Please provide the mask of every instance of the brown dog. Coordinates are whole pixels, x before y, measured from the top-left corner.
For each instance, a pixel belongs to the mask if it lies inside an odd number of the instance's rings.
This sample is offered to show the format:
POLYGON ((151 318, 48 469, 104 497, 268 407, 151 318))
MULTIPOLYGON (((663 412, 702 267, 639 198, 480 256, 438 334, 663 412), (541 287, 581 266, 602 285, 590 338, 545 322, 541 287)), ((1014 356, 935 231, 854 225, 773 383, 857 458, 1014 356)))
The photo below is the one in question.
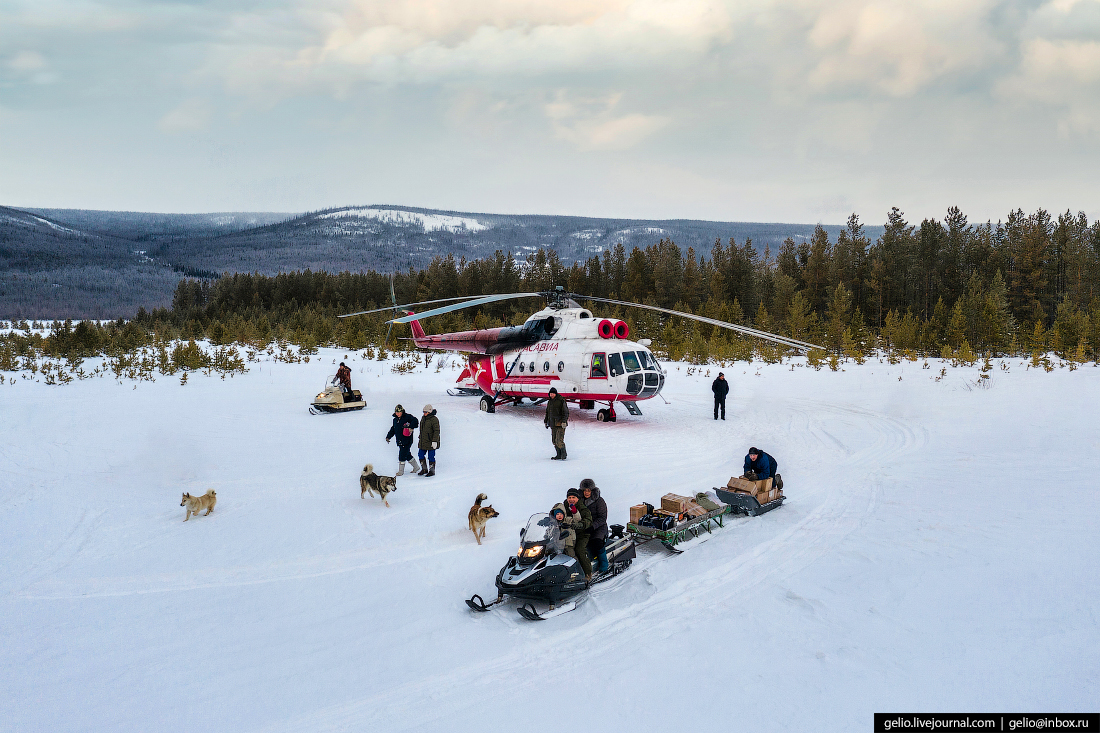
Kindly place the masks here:
POLYGON ((187 505, 187 513, 184 521, 188 521, 192 514, 197 515, 202 509, 206 509, 206 516, 211 513, 216 503, 216 492, 212 489, 202 496, 192 496, 188 493, 183 493, 180 506, 187 505))
POLYGON ((484 507, 481 506, 481 502, 487 499, 487 495, 480 492, 471 508, 468 515, 469 527, 474 534, 479 546, 481 543, 481 538, 485 536, 485 527, 489 519, 499 516, 499 514, 491 505, 484 507))
POLYGON ((366 464, 360 477, 361 491, 361 499, 367 492, 373 496, 377 493, 387 507, 391 506, 388 504, 387 494, 396 491, 396 482, 395 477, 381 476, 374 473, 372 464, 366 464))

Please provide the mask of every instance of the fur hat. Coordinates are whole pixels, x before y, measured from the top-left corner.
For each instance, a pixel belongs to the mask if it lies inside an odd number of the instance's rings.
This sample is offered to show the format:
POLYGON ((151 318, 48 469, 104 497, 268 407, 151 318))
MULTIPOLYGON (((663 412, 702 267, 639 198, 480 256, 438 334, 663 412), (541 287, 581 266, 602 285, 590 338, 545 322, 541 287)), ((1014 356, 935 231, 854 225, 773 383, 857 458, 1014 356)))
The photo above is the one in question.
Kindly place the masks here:
POLYGON ((396 412, 401 411, 399 412, 404 412, 404 408, 401 404, 397 404, 394 411, 396 412))
POLYGON ((574 488, 570 488, 567 492, 566 497, 573 496, 577 497, 579 499, 583 499, 583 495, 580 490, 574 488))
POLYGON ((432 405, 428 404, 426 404, 423 409, 423 412, 431 412, 434 410, 433 409, 432 405))
POLYGON ((552 394, 556 395, 558 394, 558 390, 557 389, 552 387, 551 389, 550 387, 549 393, 552 394))
POLYGON ((595 482, 591 478, 586 478, 581 481, 579 487, 581 491, 588 489, 593 489, 597 488, 595 482))

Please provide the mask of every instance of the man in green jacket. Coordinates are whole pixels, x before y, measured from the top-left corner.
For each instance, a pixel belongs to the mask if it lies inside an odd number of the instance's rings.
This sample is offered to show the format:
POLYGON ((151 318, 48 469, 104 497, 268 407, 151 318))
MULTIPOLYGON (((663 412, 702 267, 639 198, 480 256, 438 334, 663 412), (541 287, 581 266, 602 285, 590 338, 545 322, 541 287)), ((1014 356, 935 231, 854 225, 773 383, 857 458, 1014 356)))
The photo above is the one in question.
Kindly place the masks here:
POLYGON ((556 388, 550 388, 544 423, 552 432, 552 441, 557 451, 557 455, 551 460, 566 460, 567 454, 564 437, 568 421, 568 409, 565 399, 560 396, 556 388))
POLYGON ((423 416, 420 422, 420 430, 418 446, 419 458, 421 462, 421 469, 418 475, 434 476, 436 472, 436 451, 440 444, 440 424, 435 409, 429 404, 425 404, 423 411, 423 416))
POLYGON ((588 540, 591 533, 593 519, 591 511, 584 503, 582 494, 578 489, 572 488, 567 491, 566 500, 564 505, 565 513, 564 524, 570 527, 575 534, 574 557, 578 560, 585 575, 586 581, 591 582, 592 570, 591 560, 587 551, 588 540))

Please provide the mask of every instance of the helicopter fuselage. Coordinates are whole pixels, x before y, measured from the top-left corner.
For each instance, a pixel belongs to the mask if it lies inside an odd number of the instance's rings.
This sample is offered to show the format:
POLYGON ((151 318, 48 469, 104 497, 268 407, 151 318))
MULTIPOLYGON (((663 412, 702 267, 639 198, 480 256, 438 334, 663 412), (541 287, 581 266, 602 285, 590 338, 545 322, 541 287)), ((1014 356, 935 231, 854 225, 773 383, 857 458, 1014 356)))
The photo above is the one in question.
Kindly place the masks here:
POLYGON ((645 343, 630 340, 627 323, 614 319, 600 319, 584 308, 545 309, 534 314, 521 327, 507 327, 428 336, 417 321, 410 322, 417 347, 468 353, 469 375, 482 391, 500 401, 520 398, 545 399, 553 387, 569 402, 632 402, 653 398, 664 386, 665 374, 645 343))

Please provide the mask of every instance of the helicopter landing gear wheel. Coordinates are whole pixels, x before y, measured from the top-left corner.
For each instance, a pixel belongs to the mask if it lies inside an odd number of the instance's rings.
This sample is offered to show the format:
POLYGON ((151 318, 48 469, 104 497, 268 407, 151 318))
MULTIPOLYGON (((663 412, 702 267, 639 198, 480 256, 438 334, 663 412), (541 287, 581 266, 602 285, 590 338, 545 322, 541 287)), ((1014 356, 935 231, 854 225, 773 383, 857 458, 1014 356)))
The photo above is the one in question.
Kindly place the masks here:
POLYGON ((480 400, 480 409, 482 412, 493 413, 495 412, 495 407, 494 400, 489 395, 483 395, 480 400))
POLYGON ((600 409, 597 413, 597 420, 601 422, 614 422, 615 418, 614 414, 608 409, 600 409))

